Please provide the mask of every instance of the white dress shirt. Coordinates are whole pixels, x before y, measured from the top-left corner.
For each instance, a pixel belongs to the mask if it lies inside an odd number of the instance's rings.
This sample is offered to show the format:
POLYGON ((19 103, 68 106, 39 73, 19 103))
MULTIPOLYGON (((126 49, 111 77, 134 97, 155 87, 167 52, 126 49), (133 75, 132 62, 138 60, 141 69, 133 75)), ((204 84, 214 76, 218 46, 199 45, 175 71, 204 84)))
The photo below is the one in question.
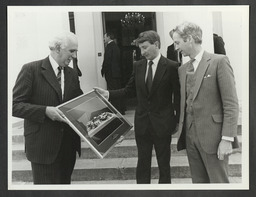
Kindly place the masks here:
POLYGON ((160 52, 157 57, 155 59, 151 60, 147 60, 147 67, 145 77, 145 81, 146 81, 148 73, 148 70, 149 66, 148 66, 150 61, 152 61, 153 62, 152 67, 152 81, 154 78, 157 67, 159 61, 161 57, 161 56, 160 52))
MULTIPOLYGON (((49 55, 49 60, 55 73, 56 76, 56 78, 59 71, 58 68, 59 66, 57 62, 55 61, 51 55, 49 55)), ((63 99, 64 91, 64 73, 63 71, 65 70, 61 69, 61 83, 62 97, 63 99)))

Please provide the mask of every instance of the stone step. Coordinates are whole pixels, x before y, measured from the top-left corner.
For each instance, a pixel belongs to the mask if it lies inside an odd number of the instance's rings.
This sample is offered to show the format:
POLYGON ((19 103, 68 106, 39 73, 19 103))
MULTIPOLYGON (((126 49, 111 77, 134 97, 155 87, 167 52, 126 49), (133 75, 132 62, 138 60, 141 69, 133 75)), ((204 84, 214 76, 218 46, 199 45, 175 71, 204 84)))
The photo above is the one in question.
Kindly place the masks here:
MULTIPOLYGON (((82 155, 77 160, 72 177, 72 184, 136 184, 135 175, 137 160, 137 151, 133 127, 132 130, 127 133, 123 142, 115 146, 107 155, 104 159, 99 159, 86 142, 82 142, 82 155)), ((13 124, 12 139, 12 183, 17 185, 28 184, 32 184, 32 175, 30 163, 26 158, 24 151, 23 121, 13 124)), ((179 151, 178 153, 176 146, 179 133, 176 133, 173 137, 171 145, 172 156, 171 159, 171 163, 172 171, 171 169, 172 181, 174 183, 191 183, 191 177, 186 154, 186 151, 179 151)), ((238 150, 237 148, 230 157, 229 173, 231 182, 237 182, 241 183, 241 146, 238 150)), ((153 150, 152 167, 152 183, 158 183, 158 169, 154 151, 153 150)), ((127 111, 125 116, 127 120, 133 123, 134 115, 134 111, 127 111)), ((238 128, 239 137, 239 141, 241 145, 241 124, 238 128)))
MULTIPOLYGON (((137 157, 137 150, 136 143, 134 139, 127 139, 122 142, 122 143, 115 146, 105 157, 106 158, 120 158, 137 157)), ((12 158, 14 161, 24 159, 26 158, 24 148, 24 144, 17 144, 17 143, 12 145, 12 158)), ((82 145, 81 156, 79 159, 93 159, 98 158, 97 156, 92 150, 86 142, 82 142, 81 147, 82 145)), ((177 151, 177 138, 173 138, 172 140, 171 147, 171 152, 172 156, 175 156, 186 155, 186 151, 182 150, 183 151, 177 151)), ((241 153, 241 142, 240 144, 240 148, 234 150, 234 153, 241 153)), ((152 152, 153 156, 155 156, 155 151, 152 152)), ((239 141, 241 141, 241 136, 239 136, 239 141)))
MULTIPOLYGON (((15 143, 24 143, 23 129, 23 125, 18 126, 20 127, 13 127, 12 136, 12 142, 15 143)), ((135 137, 134 131, 133 128, 126 134, 125 138, 128 139, 134 139, 135 137)), ((238 135, 241 135, 241 125, 238 125, 238 135)), ((176 138, 181 134, 178 133, 176 133, 171 137, 176 138)))
MULTIPOLYGON (((137 158, 118 158, 110 159, 106 158, 104 159, 78 159, 76 163, 72 178, 73 181, 83 181, 122 180, 135 180, 135 175, 137 160, 137 158)), ((30 162, 26 160, 21 160, 17 161, 12 161, 12 177, 14 182, 32 182, 32 175, 30 162)), ((185 156, 177 156, 171 158, 171 176, 174 178, 191 178, 187 157, 185 156)), ((237 153, 230 156, 229 165, 229 177, 241 177, 241 154, 237 153)), ((157 162, 154 156, 152 159, 152 178, 157 180, 158 176, 158 171, 157 162)))

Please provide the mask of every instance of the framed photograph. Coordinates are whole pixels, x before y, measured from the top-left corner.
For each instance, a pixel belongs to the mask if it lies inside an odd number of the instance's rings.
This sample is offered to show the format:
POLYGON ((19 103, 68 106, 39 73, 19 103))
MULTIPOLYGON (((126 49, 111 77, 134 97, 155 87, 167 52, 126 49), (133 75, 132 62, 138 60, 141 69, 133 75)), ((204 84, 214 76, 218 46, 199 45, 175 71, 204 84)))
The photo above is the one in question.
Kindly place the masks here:
POLYGON ((93 151, 97 154, 99 158, 104 158, 107 154, 114 146, 119 138, 124 135, 132 128, 132 124, 127 121, 104 97, 94 90, 89 92, 67 102, 62 104, 58 107, 64 114, 69 124, 80 137, 89 144, 93 151))

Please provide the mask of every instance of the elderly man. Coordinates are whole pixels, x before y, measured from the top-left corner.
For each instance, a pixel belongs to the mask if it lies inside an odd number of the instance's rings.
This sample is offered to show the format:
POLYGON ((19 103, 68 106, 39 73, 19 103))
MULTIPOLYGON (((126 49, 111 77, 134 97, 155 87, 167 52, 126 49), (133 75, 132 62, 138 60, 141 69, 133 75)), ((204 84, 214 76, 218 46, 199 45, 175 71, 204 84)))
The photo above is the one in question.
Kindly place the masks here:
MULTIPOLYGON (((162 56, 159 51, 161 43, 159 35, 154 31, 146 31, 139 34, 139 36, 136 41, 145 59, 135 62, 133 73, 126 87, 122 89, 109 91, 109 98, 116 98, 137 96, 138 104, 136 108, 135 119, 135 137, 138 150, 138 158, 136 174, 137 183, 150 183, 151 179, 151 168, 152 150, 154 146, 156 154, 159 170, 159 183, 171 183, 170 168, 170 143, 178 121, 180 96, 179 89, 180 89, 177 70, 179 64, 162 56)), ((99 92, 108 97, 108 91, 98 89, 99 92)))
POLYGON ((173 40, 177 50, 185 56, 189 56, 191 60, 179 68, 179 74, 181 90, 181 103, 179 127, 180 137, 178 141, 178 150, 186 148, 192 177, 193 183, 228 183, 228 156, 232 151, 232 147, 238 147, 237 138, 238 102, 235 85, 234 75, 227 56, 208 53, 201 48, 202 38, 202 31, 200 27, 193 23, 186 22, 174 28, 173 40))
POLYGON ((60 104, 78 96, 82 94, 77 74, 73 69, 68 66, 77 53, 78 44, 76 35, 70 32, 55 36, 49 43, 50 55, 44 59, 29 63, 23 66, 17 78, 16 83, 13 89, 13 116, 19 117, 24 119, 25 150, 27 158, 31 163, 34 184, 70 184, 71 180, 71 175, 73 171, 76 159, 76 152, 80 153, 81 149, 80 138, 68 125, 65 120, 61 111, 55 107, 60 104))

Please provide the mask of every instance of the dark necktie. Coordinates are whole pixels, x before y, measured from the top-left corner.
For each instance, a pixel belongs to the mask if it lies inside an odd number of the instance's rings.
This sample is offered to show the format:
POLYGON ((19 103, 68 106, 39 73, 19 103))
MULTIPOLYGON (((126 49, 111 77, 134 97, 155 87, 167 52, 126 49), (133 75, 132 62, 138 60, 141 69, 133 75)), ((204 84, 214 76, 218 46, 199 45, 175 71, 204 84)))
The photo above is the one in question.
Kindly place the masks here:
POLYGON ((148 73, 146 81, 146 85, 148 90, 148 92, 150 92, 152 85, 153 76, 152 67, 153 61, 149 61, 148 66, 148 73))
POLYGON ((57 80, 61 88, 61 70, 64 69, 60 66, 58 67, 57 80))

